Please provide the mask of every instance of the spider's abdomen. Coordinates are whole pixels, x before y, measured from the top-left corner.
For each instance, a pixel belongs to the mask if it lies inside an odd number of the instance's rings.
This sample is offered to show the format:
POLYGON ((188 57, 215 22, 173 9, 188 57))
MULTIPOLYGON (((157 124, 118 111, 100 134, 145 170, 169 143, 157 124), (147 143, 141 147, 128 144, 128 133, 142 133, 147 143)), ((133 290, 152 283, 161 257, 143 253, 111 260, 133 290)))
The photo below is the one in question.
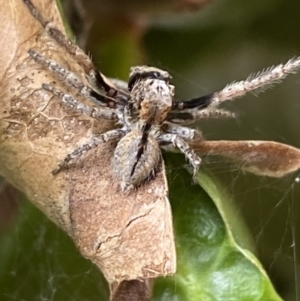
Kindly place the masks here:
POLYGON ((150 135, 148 136, 145 142, 142 138, 143 136, 141 131, 135 130, 126 135, 119 141, 114 153, 113 164, 113 170, 115 178, 120 184, 123 191, 129 190, 139 185, 153 175, 155 172, 161 159, 161 154, 159 146, 155 138, 150 135))

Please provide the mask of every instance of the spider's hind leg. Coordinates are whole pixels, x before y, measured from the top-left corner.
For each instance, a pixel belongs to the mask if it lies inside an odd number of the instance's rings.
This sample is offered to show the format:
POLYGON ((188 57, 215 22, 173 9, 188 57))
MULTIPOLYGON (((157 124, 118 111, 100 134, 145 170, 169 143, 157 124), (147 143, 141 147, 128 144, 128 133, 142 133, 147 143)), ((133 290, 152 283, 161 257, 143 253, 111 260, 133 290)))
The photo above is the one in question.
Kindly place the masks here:
POLYGON ((170 122, 164 122, 161 129, 162 129, 164 133, 173 134, 177 135, 186 140, 203 140, 202 132, 199 131, 195 129, 189 127, 183 126, 170 122))
POLYGON ((190 163, 193 167, 193 178, 197 175, 201 161, 201 159, 189 145, 186 141, 182 139, 179 135, 170 133, 164 133, 166 134, 162 134, 158 137, 158 141, 161 143, 171 143, 176 147, 186 156, 190 163))
POLYGON ((121 129, 115 129, 106 132, 96 137, 94 137, 86 143, 78 147, 65 157, 65 158, 52 172, 53 176, 59 173, 64 167, 66 167, 71 160, 77 159, 82 155, 92 149, 96 147, 100 144, 105 143, 112 140, 116 140, 122 138, 125 134, 125 132, 121 129))

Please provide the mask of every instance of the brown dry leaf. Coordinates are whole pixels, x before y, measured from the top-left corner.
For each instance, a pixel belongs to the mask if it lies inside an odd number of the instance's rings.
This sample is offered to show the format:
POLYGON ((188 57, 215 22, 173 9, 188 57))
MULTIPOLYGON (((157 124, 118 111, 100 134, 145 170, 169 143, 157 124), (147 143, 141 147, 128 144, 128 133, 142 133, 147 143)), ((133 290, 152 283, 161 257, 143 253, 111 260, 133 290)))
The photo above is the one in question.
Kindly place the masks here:
POLYGON ((209 155, 219 155, 231 159, 237 163, 243 171, 250 172, 256 175, 274 177, 282 177, 299 169, 300 169, 300 150, 294 147, 281 143, 270 141, 254 141, 256 140, 234 141, 222 140, 220 141, 208 141, 196 142, 192 145, 200 154, 209 155))
MULTIPOLYGON (((52 220, 71 236, 83 255, 93 261, 101 270, 116 292, 120 282, 124 280, 141 279, 170 275, 176 272, 176 261, 171 212, 168 197, 167 185, 163 166, 155 179, 137 190, 127 194, 120 191, 111 173, 111 158, 115 147, 115 143, 104 144, 74 165, 70 170, 61 172, 56 177, 50 173, 66 155, 77 146, 85 142, 96 133, 100 133, 112 127, 111 123, 104 120, 96 121, 86 116, 81 115, 64 106, 60 100, 41 88, 42 83, 56 82, 57 87, 63 91, 76 92, 65 85, 62 81, 33 61, 28 54, 30 47, 76 73, 86 82, 84 72, 69 54, 52 40, 38 22, 31 15, 22 0, 11 0, 2 3, 0 11, 1 44, 2 48, 0 59, 1 106, 0 117, 0 173, 11 183, 25 193, 32 202, 37 206, 52 220)), ((55 2, 51 0, 35 0, 35 4, 46 18, 50 18, 62 30, 62 23, 55 2)), ((145 283, 146 295, 150 284, 145 283)))

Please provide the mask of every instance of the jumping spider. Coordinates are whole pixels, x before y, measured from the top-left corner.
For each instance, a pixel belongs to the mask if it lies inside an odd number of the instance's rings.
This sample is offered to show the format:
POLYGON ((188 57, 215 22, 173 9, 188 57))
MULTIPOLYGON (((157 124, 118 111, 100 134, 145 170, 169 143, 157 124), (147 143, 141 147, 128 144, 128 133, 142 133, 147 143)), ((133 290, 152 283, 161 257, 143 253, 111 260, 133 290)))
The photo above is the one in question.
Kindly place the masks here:
POLYGON ((220 91, 186 101, 176 101, 175 96, 174 86, 170 84, 171 77, 169 73, 154 67, 142 66, 132 67, 127 86, 121 81, 107 79, 96 69, 91 60, 79 47, 70 41, 51 23, 44 18, 30 0, 23 0, 32 14, 42 25, 48 33, 59 45, 67 50, 84 69, 90 82, 89 86, 84 85, 76 74, 64 68, 54 61, 49 59, 32 49, 28 50, 30 55, 38 63, 49 69, 63 80, 65 84, 76 88, 80 94, 98 103, 95 107, 88 106, 75 99, 72 95, 66 94, 49 84, 43 84, 43 88, 57 96, 65 103, 78 112, 92 116, 93 118, 113 120, 122 127, 105 132, 70 152, 52 173, 56 174, 72 160, 102 143, 112 140, 119 140, 115 150, 112 162, 114 174, 123 191, 128 190, 139 185, 153 175, 161 159, 160 147, 166 145, 172 145, 180 150, 186 156, 193 168, 193 176, 197 174, 201 160, 189 144, 189 140, 202 139, 201 132, 183 125, 205 118, 234 117, 233 113, 217 108, 222 102, 240 97, 249 92, 261 92, 284 79, 288 74, 297 72, 300 67, 300 57, 291 58, 286 64, 282 64, 268 68, 258 73, 249 76, 246 80, 232 83, 228 85, 220 91))

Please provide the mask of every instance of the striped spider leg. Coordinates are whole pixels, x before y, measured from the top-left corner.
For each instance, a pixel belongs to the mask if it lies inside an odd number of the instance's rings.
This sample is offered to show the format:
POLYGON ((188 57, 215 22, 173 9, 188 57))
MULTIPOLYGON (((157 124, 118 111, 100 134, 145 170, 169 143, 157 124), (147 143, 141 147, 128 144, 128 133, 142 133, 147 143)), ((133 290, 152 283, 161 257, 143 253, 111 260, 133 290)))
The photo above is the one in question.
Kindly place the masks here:
MULTIPOLYGON (((263 70, 260 72, 252 74, 245 80, 231 83, 221 90, 210 94, 186 101, 180 102, 174 102, 170 116, 170 120, 175 119, 179 122, 185 120, 195 120, 205 118, 205 111, 209 115, 211 114, 217 116, 220 112, 220 117, 223 113, 216 109, 222 102, 235 99, 244 96, 246 93, 251 92, 256 95, 279 83, 290 74, 293 74, 298 72, 300 68, 300 57, 293 57, 284 64, 280 64, 276 66, 272 66, 263 70), (174 111, 179 112, 174 114, 174 111)), ((225 116, 228 114, 230 115, 228 111, 223 111, 225 116)))
MULTIPOLYGON (((109 105, 113 106, 111 99, 113 97, 115 101, 126 99, 127 95, 107 78, 99 72, 90 58, 80 47, 75 44, 70 40, 50 21, 45 19, 38 9, 34 5, 31 0, 22 0, 27 7, 34 18, 39 21, 39 22, 47 32, 49 36, 53 38, 59 46, 63 47, 77 62, 84 70, 87 76, 87 78, 93 88, 92 96, 103 101, 108 101, 109 105), (104 98, 100 96, 103 92, 103 89, 106 97, 104 98)), ((29 52, 31 56, 35 59, 40 62, 42 61, 37 55, 35 56, 29 52)))

